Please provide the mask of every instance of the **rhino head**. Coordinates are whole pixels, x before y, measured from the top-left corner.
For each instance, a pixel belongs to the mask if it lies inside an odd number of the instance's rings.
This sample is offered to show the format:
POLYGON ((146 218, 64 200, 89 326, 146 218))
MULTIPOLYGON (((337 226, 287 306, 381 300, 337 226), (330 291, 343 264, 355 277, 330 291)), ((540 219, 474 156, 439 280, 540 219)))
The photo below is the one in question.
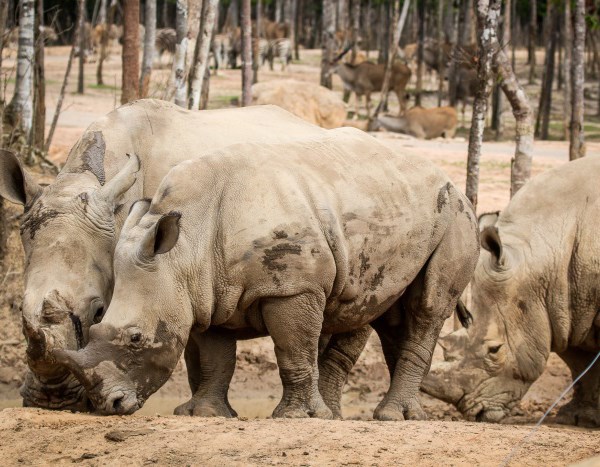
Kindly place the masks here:
POLYGON ((472 280, 472 310, 474 318, 473 325, 467 330, 461 329, 440 339, 439 343, 444 351, 444 362, 433 365, 422 386, 424 392, 454 405, 469 420, 497 422, 509 414, 511 409, 520 401, 530 386, 543 372, 551 347, 551 331, 543 303, 544 297, 540 297, 535 288, 539 278, 523 256, 521 248, 502 241, 495 222, 480 218, 482 251, 472 280))
POLYGON ((83 389, 65 367, 56 362, 52 354, 55 349, 80 349, 87 343, 89 326, 100 321, 111 298, 113 285, 112 258, 117 230, 115 211, 123 196, 135 182, 140 160, 133 156, 114 178, 102 185, 92 173, 61 173, 53 184, 41 186, 28 174, 14 154, 8 151, 0 151, 0 196, 12 202, 26 206, 21 221, 21 238, 25 254, 24 285, 25 289, 22 307, 22 324, 27 343, 27 359, 30 370, 22 390, 25 406, 35 406, 47 408, 85 410, 87 402, 83 389))
POLYGON ((165 383, 175 368, 185 346, 194 321, 191 302, 172 267, 173 262, 168 253, 174 246, 179 236, 179 214, 153 215, 144 216, 151 204, 143 200, 134 204, 123 228, 115 254, 115 289, 110 305, 102 322, 91 327, 89 344, 81 351, 59 349, 54 352, 57 361, 69 368, 86 389, 87 393, 98 412, 105 414, 129 414, 140 408, 148 397, 165 383))

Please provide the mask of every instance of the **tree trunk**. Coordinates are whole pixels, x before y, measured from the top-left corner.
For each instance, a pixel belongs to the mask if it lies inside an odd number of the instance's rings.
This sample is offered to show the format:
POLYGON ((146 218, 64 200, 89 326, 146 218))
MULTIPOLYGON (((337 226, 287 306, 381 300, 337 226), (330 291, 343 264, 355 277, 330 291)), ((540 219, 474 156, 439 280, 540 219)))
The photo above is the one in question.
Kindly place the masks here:
POLYGON ((444 87, 445 61, 442 44, 444 43, 444 30, 443 26, 444 14, 444 0, 438 0, 436 20, 438 49, 437 51, 438 71, 438 107, 442 105, 444 87))
POLYGON ((123 2, 123 37, 122 60, 122 86, 121 105, 130 102, 138 98, 139 72, 139 0, 128 0, 123 2))
POLYGON ((350 40, 353 45, 351 55, 351 62, 355 63, 358 51, 358 42, 360 31, 360 23, 361 9, 360 0, 352 0, 352 23, 350 33, 350 40))
POLYGON ((256 15, 256 27, 252 31, 252 84, 256 84, 258 82, 259 60, 260 60, 259 53, 259 40, 261 36, 262 22, 262 0, 257 0, 255 13, 256 15))
POLYGON ((85 0, 78 0, 78 16, 77 39, 79 50, 79 60, 78 79, 77 94, 84 94, 84 69, 86 48, 85 26, 85 0))
POLYGON ((186 65, 187 51, 189 43, 187 36, 187 0, 177 0, 176 7, 176 38, 177 42, 176 47, 175 56, 173 60, 171 74, 167 85, 167 89, 165 99, 171 101, 173 98, 176 105, 183 107, 187 107, 187 88, 186 65))
MULTIPOLYGON (((504 131, 502 117, 504 102, 503 104, 504 97, 502 92, 500 92, 499 84, 497 84, 494 89, 495 95, 495 102, 493 116, 493 124, 492 126, 495 130, 495 139, 500 140, 504 131)), ((502 27, 501 42, 503 47, 505 47, 511 43, 512 5, 511 0, 504 0, 504 11, 502 27)))
POLYGON ((404 0, 401 15, 399 9, 400 5, 399 4, 400 0, 394 1, 393 9, 392 22, 391 22, 393 29, 389 46, 389 52, 384 74, 384 78, 381 93, 381 99, 372 118, 373 122, 382 110, 384 110, 387 104, 387 99, 390 87, 391 77, 394 60, 407 16, 410 0, 404 0))
POLYGON ((139 91, 140 97, 148 97, 149 87, 152 70, 153 61, 155 53, 156 29, 156 21, 157 17, 156 12, 156 0, 145 0, 145 25, 144 48, 142 64, 142 71, 140 79, 139 91))
POLYGON ((457 90, 458 86, 457 77, 457 60, 458 40, 459 20, 460 16, 459 12, 460 0, 454 0, 454 15, 452 35, 452 44, 449 70, 448 74, 449 78, 448 88, 449 100, 449 105, 453 107, 457 105, 457 90))
POLYGON ((97 24, 105 24, 107 21, 107 0, 100 0, 100 4, 99 8, 97 24))
POLYGON ((323 0, 322 25, 322 46, 321 69, 320 84, 332 90, 331 64, 333 60, 335 51, 335 4, 333 0, 323 0))
MULTIPOLYGON (((6 44, 7 34, 8 5, 9 3, 8 1, 0 2, 0 71, 2 68, 2 53, 6 44)), ((0 73, 0 89, 5 89, 2 83, 2 73, 0 73)), ((2 126, 2 122, 0 120, 0 129, 1 131, 2 126)), ((0 136, 3 133, 0 131, 0 136)), ((1 145, 1 139, 0 141, 0 147, 1 145)))
POLYGON ((492 63, 498 49, 497 23, 500 12, 501 0, 477 0, 476 6, 477 18, 478 58, 477 69, 478 85, 473 105, 473 113, 469 139, 467 166, 466 195, 473 205, 475 211, 477 207, 479 178, 479 166, 489 95, 492 88, 492 63))
POLYGON ((565 1, 565 8, 563 22, 564 56, 563 61, 564 78, 563 88, 564 132, 566 141, 570 139, 570 122, 571 118, 572 94, 571 69, 572 63, 573 32, 572 27, 571 1, 565 1))
POLYGON ((558 33, 559 17, 557 8, 552 8, 550 3, 551 12, 549 12, 551 17, 550 22, 551 27, 549 28, 550 36, 546 49, 545 66, 542 82, 542 87, 541 91, 535 130, 535 136, 543 140, 547 140, 548 136, 552 99, 552 90, 554 77, 555 59, 555 51, 558 38, 558 33))
POLYGON ((535 54, 536 46, 537 18, 537 0, 530 0, 530 13, 529 36, 529 45, 528 56, 530 68, 529 73, 529 84, 535 84, 536 72, 535 68, 536 64, 536 58, 535 54))
POLYGON ((251 10, 251 0, 242 0, 242 15, 241 19, 242 37, 242 97, 241 104, 243 107, 251 105, 252 101, 252 45, 251 10))
POLYGON ((573 27, 572 72, 571 80, 572 86, 572 103, 570 133, 570 160, 574 160, 579 158, 585 156, 584 121, 584 61, 586 28, 585 21, 585 0, 575 0, 573 27))
POLYGON ((304 31, 303 27, 304 21, 304 0, 295 0, 296 7, 295 20, 295 27, 294 50, 294 60, 300 60, 299 47, 300 42, 305 40, 304 35, 304 31))
POLYGON ((274 20, 277 24, 278 23, 282 22, 283 14, 283 4, 284 0, 275 0, 275 13, 274 20))
POLYGON ((33 112, 32 95, 34 56, 34 0, 19 0, 19 27, 16 84, 14 95, 10 104, 11 112, 14 117, 13 119, 15 126, 21 128, 24 133, 28 136, 32 127, 33 112))
POLYGON ((417 13, 418 19, 417 64, 417 76, 415 100, 415 105, 421 106, 422 81, 423 75, 423 59, 425 35, 425 1, 419 1, 417 4, 418 11, 417 13))
MULTIPOLYGON (((7 234, 7 224, 5 219, 4 200, 0 197, 0 265, 2 263, 6 253, 6 247, 8 235, 7 234)), ((8 1, 0 2, 0 70, 2 69, 2 54, 5 43, 4 43, 8 13, 8 1)), ((0 148, 3 148, 3 131, 4 109, 3 105, 0 114, 0 148)), ((2 78, 3 74, 0 72, 0 89, 5 90, 5 83, 2 78)))
POLYGON ((30 145, 42 151, 44 147, 45 127, 45 116, 46 112, 45 99, 44 55, 44 41, 41 30, 44 9, 43 0, 36 0, 37 4, 37 13, 35 16, 35 27, 34 31, 35 45, 34 91, 34 104, 33 127, 30 145))
POLYGON ((196 44, 194 72, 190 92, 189 108, 195 110, 199 109, 201 89, 203 80, 208 63, 208 58, 216 16, 216 11, 218 4, 218 0, 205 0, 203 5, 198 35, 196 44))
POLYGON ((104 29, 101 36, 100 41, 100 48, 97 68, 96 73, 96 77, 97 85, 101 86, 104 84, 103 79, 103 64, 108 55, 109 36, 109 32, 111 27, 114 22, 115 12, 117 6, 116 4, 116 0, 112 0, 109 8, 106 21, 104 24, 104 29))

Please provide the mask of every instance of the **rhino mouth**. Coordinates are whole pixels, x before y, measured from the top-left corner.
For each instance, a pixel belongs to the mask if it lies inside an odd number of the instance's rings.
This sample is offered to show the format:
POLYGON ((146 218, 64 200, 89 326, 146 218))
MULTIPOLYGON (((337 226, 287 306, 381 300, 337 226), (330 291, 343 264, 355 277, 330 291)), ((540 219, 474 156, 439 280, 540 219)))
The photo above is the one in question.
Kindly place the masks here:
POLYGON ((51 378, 46 378, 29 371, 21 388, 20 393, 23 398, 23 406, 40 408, 50 410, 68 410, 82 412, 89 412, 93 410, 93 406, 80 382, 69 372, 66 372, 61 375, 51 378))
POLYGON ((119 388, 118 389, 114 389, 104 394, 95 394, 92 397, 96 413, 103 415, 129 415, 140 409, 143 405, 144 401, 139 398, 138 397, 135 391, 119 388))

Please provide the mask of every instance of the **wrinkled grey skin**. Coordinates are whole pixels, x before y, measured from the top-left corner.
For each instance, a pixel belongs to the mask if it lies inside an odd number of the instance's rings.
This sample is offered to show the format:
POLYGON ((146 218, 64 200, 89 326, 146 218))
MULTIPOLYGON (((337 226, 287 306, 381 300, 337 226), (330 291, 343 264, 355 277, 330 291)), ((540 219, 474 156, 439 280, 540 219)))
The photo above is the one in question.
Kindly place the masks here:
POLYGON ((273 340, 284 391, 273 417, 332 417, 332 412, 319 393, 317 350, 321 332, 332 334, 339 347, 330 353, 341 353, 344 342, 365 334, 365 326, 371 324, 379 334, 392 378, 389 391, 373 415, 380 420, 425 419, 417 395, 421 382, 429 367, 435 343, 445 319, 450 316, 475 267, 479 251, 478 230, 470 204, 441 171, 423 159, 395 154, 359 129, 332 129, 323 140, 274 145, 256 144, 235 145, 174 167, 162 182, 152 200, 135 204, 124 226, 115 254, 115 291, 104 321, 91 328, 89 345, 81 351, 58 351, 56 356, 76 374, 101 412, 126 414, 136 411, 168 378, 187 343, 191 328, 201 332, 211 325, 237 332, 268 334, 273 340))
MULTIPOLYGON (((51 351, 57 349, 79 349, 87 343, 89 327, 100 320, 111 299, 114 279, 112 258, 117 239, 130 207, 135 200, 153 195, 160 181, 172 166, 183 160, 199 157, 203 150, 220 148, 236 142, 260 140, 282 142, 300 138, 321 137, 326 131, 307 123, 276 107, 269 106, 202 112, 189 112, 163 101, 141 100, 120 108, 91 125, 73 148, 63 169, 51 185, 41 188, 23 168, 15 156, 4 150, 0 155, 0 195, 12 202, 26 205, 21 225, 21 235, 26 257, 23 311, 23 330, 28 341, 27 356, 30 371, 22 389, 23 405, 55 409, 86 410, 88 402, 82 387, 66 368, 55 361, 51 351)), ((195 399, 191 410, 178 409, 179 413, 230 416, 234 414, 227 401, 227 391, 235 363, 235 336, 218 333, 214 336, 194 337, 200 343, 185 354, 195 399)), ((346 377, 340 377, 339 367, 334 359, 332 365, 330 404, 339 406, 339 395, 346 377)), ((359 355, 365 342, 358 341, 344 351, 353 357, 359 355)))
MULTIPOLYGON (((530 386, 542 374, 550 352, 555 352, 566 362, 575 379, 600 349, 600 237, 597 232, 600 215, 600 158, 592 156, 565 165, 537 176, 518 192, 501 214, 482 216, 482 251, 472 283, 474 326, 440 339, 447 361, 432 369, 422 385, 425 392, 454 404, 468 419, 494 422, 502 419, 519 402, 530 386)), ((576 386, 572 401, 559 411, 559 422, 585 426, 600 426, 600 365, 596 365, 576 386)))

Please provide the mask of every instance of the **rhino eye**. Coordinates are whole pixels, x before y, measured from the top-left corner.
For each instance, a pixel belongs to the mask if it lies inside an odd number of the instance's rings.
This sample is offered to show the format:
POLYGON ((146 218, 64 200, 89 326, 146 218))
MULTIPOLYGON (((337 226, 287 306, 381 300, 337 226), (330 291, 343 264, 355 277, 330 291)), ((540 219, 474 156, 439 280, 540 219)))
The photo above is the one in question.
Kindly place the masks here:
POLYGON ((503 344, 497 344, 499 345, 494 345, 489 347, 488 349, 488 353, 491 354, 497 354, 501 348, 503 344))
POLYGON ((138 343, 140 342, 142 337, 141 333, 137 332, 134 332, 130 337, 130 341, 133 343, 138 343))

